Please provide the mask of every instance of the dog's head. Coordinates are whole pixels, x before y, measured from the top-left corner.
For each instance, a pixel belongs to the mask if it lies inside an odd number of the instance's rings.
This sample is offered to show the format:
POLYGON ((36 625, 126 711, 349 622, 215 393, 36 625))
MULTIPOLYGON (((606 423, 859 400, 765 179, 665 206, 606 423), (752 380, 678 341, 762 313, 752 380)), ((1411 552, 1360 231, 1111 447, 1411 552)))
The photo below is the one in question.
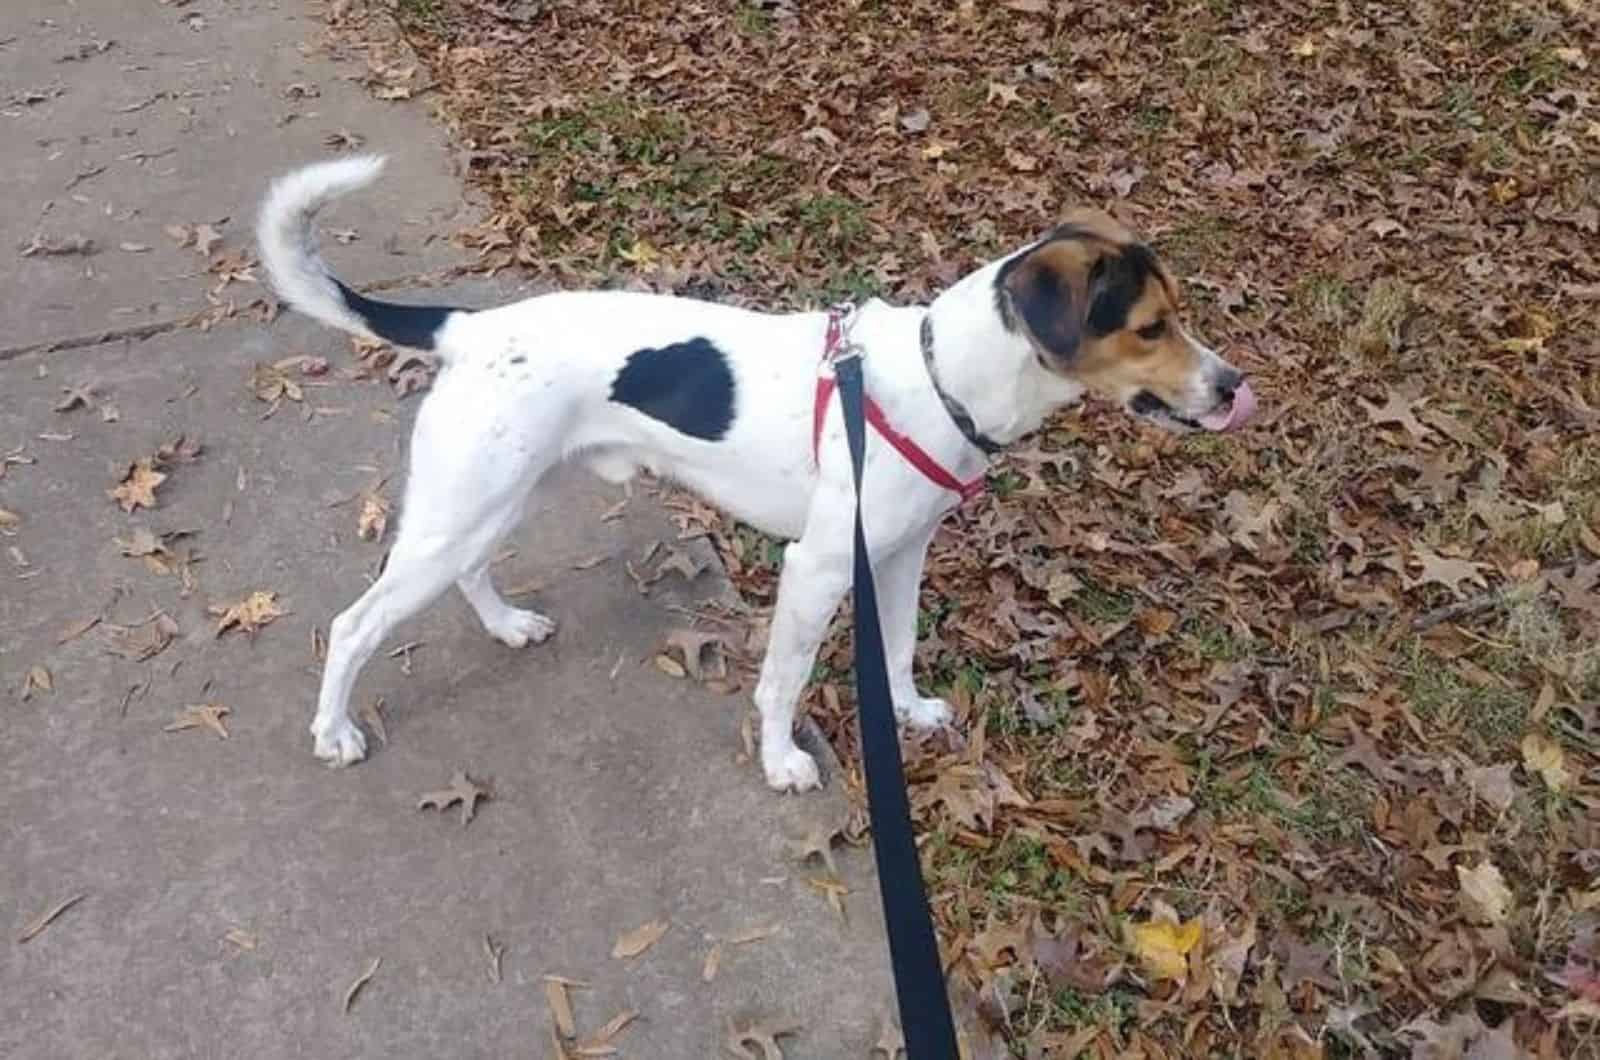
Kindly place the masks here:
POLYGON ((993 279, 996 308, 1007 331, 1025 333, 1044 369, 1118 402, 1137 415, 1172 430, 1229 430, 1239 426, 1254 412, 1255 400, 1244 375, 1186 332, 1179 318, 1180 303, 1176 284, 1154 253, 1111 217, 1092 211, 1076 212, 1035 245, 1004 262, 993 279))

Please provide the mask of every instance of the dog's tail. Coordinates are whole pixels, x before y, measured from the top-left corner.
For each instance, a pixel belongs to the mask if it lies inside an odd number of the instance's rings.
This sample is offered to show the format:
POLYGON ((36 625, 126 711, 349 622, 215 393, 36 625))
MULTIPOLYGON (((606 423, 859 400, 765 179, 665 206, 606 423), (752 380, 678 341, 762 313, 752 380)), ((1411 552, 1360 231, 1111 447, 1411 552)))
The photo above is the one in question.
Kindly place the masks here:
POLYGON ((438 305, 405 305, 368 299, 336 279, 318 251, 311 224, 316 213, 331 200, 373 183, 385 163, 381 156, 366 156, 312 164, 280 177, 271 185, 258 218, 258 238, 264 264, 273 287, 287 304, 321 322, 360 335, 423 350, 436 351, 440 332, 452 314, 467 310, 438 305))

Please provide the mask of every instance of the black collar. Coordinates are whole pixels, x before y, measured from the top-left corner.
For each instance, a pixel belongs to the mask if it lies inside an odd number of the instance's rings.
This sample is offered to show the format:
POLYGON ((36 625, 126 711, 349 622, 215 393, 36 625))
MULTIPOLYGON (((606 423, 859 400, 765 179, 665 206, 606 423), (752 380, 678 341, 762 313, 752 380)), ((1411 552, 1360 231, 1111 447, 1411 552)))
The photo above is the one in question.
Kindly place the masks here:
POLYGON ((1004 447, 978 430, 970 414, 963 405, 942 386, 935 365, 933 353, 933 328, 930 315, 926 314, 922 319, 920 333, 922 355, 932 385, 955 425, 969 443, 987 455, 993 455, 1001 451, 1004 447))

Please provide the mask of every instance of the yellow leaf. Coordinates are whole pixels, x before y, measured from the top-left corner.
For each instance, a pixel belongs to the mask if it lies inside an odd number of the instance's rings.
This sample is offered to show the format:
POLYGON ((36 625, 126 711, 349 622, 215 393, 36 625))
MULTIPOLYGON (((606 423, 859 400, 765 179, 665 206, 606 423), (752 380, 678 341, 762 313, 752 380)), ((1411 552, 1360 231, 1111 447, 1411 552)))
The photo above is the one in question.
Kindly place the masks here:
POLYGON ((1296 56, 1302 58, 1308 58, 1315 55, 1317 49, 1314 40, 1307 38, 1293 46, 1292 53, 1296 56))
POLYGON ((1559 743, 1538 732, 1528 732, 1520 743, 1525 767, 1529 772, 1537 772, 1551 791, 1560 792, 1567 786, 1571 778, 1565 766, 1564 753, 1559 743))
POLYGON ((1463 909, 1470 920, 1491 925, 1500 925, 1505 921, 1513 901, 1513 897, 1499 870, 1492 862, 1486 860, 1470 871, 1458 865, 1456 869, 1461 890, 1460 897, 1463 909))
POLYGON ((1198 917, 1181 924, 1168 920, 1153 920, 1144 924, 1134 925, 1132 929, 1133 949, 1149 973, 1156 979, 1184 979, 1188 970, 1187 954, 1199 944, 1203 934, 1203 925, 1198 917))

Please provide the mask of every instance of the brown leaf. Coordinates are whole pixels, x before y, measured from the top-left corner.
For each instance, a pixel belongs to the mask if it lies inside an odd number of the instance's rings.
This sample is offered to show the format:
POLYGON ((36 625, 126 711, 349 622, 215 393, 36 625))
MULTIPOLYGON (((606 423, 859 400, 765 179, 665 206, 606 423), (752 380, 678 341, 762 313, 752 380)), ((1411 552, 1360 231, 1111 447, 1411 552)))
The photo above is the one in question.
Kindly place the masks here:
POLYGON ((1466 771, 1465 776, 1469 786, 1474 793, 1497 812, 1503 812, 1511 806, 1515 798, 1515 786, 1512 779, 1513 764, 1508 762, 1492 767, 1476 767, 1466 771))
POLYGON ((208 613, 220 616, 213 636, 219 637, 229 629, 236 628, 252 637, 261 628, 286 613, 278 607, 276 591, 256 590, 239 602, 231 604, 213 605, 208 608, 208 613))
POLYGON ((686 629, 676 629, 668 633, 665 638, 666 647, 680 652, 688 675, 696 680, 726 677, 728 670, 725 652, 730 646, 727 634, 686 629))
POLYGON ((167 732, 177 732, 195 728, 204 728, 214 733, 220 739, 227 739, 229 735, 222 719, 232 712, 229 708, 220 704, 209 703, 188 706, 175 717, 174 721, 162 729, 167 732))
POLYGON ((785 840, 785 844, 790 858, 804 865, 812 857, 818 857, 831 874, 837 877, 841 874, 833 857, 832 848, 835 841, 842 838, 841 830, 837 825, 813 824, 810 829, 798 837, 785 840))
POLYGON ((163 612, 157 612, 144 622, 132 627, 113 625, 107 625, 107 642, 110 651, 126 659, 141 661, 150 658, 164 650, 180 632, 177 622, 163 612))
POLYGON ((448 788, 426 793, 421 796, 417 804, 417 810, 432 808, 442 811, 459 802, 461 811, 460 818, 461 827, 465 827, 475 815, 478 800, 492 800, 493 794, 490 789, 472 782, 463 770, 457 770, 453 775, 448 788))
POLYGON ((20 697, 23 702, 28 702, 36 691, 49 693, 53 691, 53 679, 48 669, 40 665, 33 665, 26 674, 21 689, 20 697))
POLYGON ((616 940, 611 953, 613 958, 621 959, 636 957, 642 954, 662 938, 669 931, 670 923, 665 917, 649 921, 630 931, 624 933, 616 940))
POLYGON ((625 1009, 614 1016, 575 1049, 575 1054, 581 1057, 610 1055, 618 1051, 609 1044, 621 1031, 639 1017, 637 1011, 625 1009))
POLYGON ((1447 588, 1454 596, 1461 597, 1460 583, 1464 581, 1483 587, 1487 585, 1481 572, 1483 565, 1469 560, 1443 556, 1428 548, 1419 546, 1412 549, 1410 560, 1422 569, 1416 578, 1406 580, 1406 588, 1410 589, 1430 584, 1438 584, 1447 588))
POLYGON ((21 524, 21 517, 16 513, 0 507, 0 532, 8 532, 13 531, 21 524))
POLYGON ((34 919, 23 931, 18 938, 18 943, 26 943, 40 934, 56 919, 63 913, 86 897, 87 892, 80 892, 59 902, 34 919))
POLYGON ((354 980, 347 989, 344 995, 342 1005, 342 1012, 347 1014, 350 1010, 355 998, 371 980, 381 964, 381 957, 374 957, 363 973, 354 980))
POLYGON ((373 700, 365 704, 359 709, 357 716, 373 733, 383 746, 387 746, 387 737, 384 713, 385 709, 385 702, 382 696, 378 696, 373 700))
POLYGON ((725 1047, 735 1056, 748 1060, 785 1060, 778 1039, 797 1035, 803 1026, 797 1022, 785 1019, 769 1018, 761 1020, 735 1022, 730 1018, 724 1042, 725 1047))
POLYGON ((358 520, 357 533, 362 540, 378 541, 382 539, 386 530, 390 507, 388 500, 375 490, 363 492, 358 520))
POLYGON ((107 491, 107 495, 118 503, 124 511, 131 512, 140 507, 154 508, 157 503, 154 490, 167 479, 167 475, 155 469, 151 458, 143 458, 129 465, 116 487, 107 491))
POLYGON ((550 1011, 555 1032, 561 1037, 570 1040, 576 1036, 576 1023, 567 992, 569 981, 547 976, 544 979, 544 989, 547 1005, 550 1011))

